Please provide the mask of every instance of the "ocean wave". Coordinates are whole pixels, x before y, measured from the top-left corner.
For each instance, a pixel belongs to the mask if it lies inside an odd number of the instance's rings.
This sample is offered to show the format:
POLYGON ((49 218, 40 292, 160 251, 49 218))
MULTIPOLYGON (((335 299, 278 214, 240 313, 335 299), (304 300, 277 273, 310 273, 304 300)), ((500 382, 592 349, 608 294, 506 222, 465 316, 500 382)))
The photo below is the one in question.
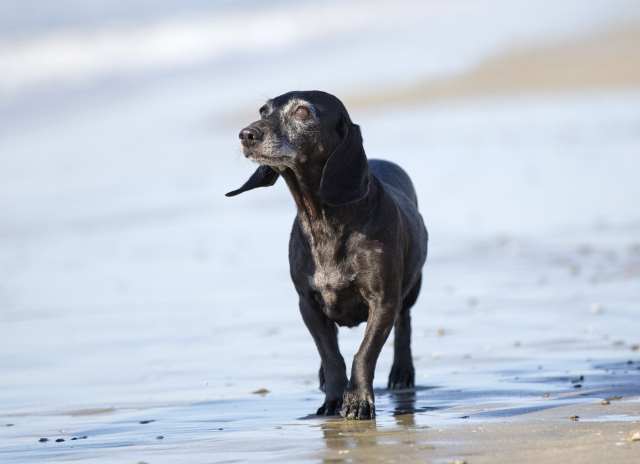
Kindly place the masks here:
POLYGON ((243 52, 266 52, 293 46, 302 42, 354 31, 386 21, 398 15, 398 9, 382 4, 372 8, 359 3, 269 7, 215 11, 187 18, 165 19, 154 23, 134 26, 111 26, 90 30, 70 30, 57 32, 44 37, 0 42, 0 98, 18 94, 34 87, 61 82, 69 83, 148 70, 171 69, 192 65, 243 52))
MULTIPOLYGON (((21 39, 0 39, 0 103, 35 89, 48 88, 62 84, 66 86, 108 78, 121 78, 151 72, 180 70, 225 59, 235 60, 244 64, 255 54, 277 53, 297 46, 332 43, 343 40, 346 48, 358 41, 358 50, 372 63, 367 70, 370 75, 414 76, 430 71, 446 72, 474 65, 483 57, 506 47, 578 33, 611 22, 640 17, 640 7, 637 0, 561 0, 530 2, 526 0, 428 1, 406 0, 377 1, 335 1, 319 4, 307 2, 245 3, 230 4, 188 16, 163 15, 151 21, 96 26, 86 29, 69 28, 21 39), (492 20, 485 19, 486 11, 491 11, 492 20)), ((334 53, 346 62, 349 69, 361 71, 361 58, 341 55, 340 49, 334 53)))

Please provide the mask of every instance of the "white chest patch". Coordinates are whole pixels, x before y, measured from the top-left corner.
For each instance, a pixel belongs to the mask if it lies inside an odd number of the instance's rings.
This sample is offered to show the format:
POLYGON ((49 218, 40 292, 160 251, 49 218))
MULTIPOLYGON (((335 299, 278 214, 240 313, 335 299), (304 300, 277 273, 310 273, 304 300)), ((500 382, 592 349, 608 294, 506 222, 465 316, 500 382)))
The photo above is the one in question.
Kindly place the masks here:
POLYGON ((338 291, 348 287, 355 279, 355 274, 340 266, 334 265, 328 265, 324 266, 319 266, 316 270, 314 274, 310 279, 310 285, 322 295, 325 305, 331 307, 335 305, 337 301, 337 295, 338 291))

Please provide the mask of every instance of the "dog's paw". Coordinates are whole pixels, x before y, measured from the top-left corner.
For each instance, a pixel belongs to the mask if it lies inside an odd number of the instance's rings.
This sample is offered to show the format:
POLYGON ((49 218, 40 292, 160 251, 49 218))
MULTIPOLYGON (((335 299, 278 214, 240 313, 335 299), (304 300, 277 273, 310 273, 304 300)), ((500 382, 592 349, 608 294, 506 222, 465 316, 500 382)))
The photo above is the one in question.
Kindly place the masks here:
POLYGON ((356 391, 347 391, 344 395, 342 404, 342 408, 340 412, 341 416, 350 420, 369 420, 375 418, 375 407, 372 395, 367 393, 363 394, 356 391))
POLYGON ((413 388, 415 385, 415 373, 413 365, 394 364, 389 375, 388 382, 388 389, 393 390, 399 390, 413 388))
POLYGON ((326 400, 321 407, 317 410, 316 414, 326 416, 334 416, 339 414, 342 406, 342 399, 336 399, 332 400, 326 400))

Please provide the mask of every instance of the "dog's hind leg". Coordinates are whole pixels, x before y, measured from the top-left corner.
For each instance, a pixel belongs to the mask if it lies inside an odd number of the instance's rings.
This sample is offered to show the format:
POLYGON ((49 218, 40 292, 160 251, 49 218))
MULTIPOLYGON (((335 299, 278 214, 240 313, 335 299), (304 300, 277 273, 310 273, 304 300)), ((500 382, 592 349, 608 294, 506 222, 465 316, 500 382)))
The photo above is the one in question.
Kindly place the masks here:
POLYGON ((323 404, 317 411, 317 415, 335 415, 339 413, 342 405, 343 393, 347 383, 345 362, 339 350, 336 324, 327 317, 314 303, 300 298, 300 311, 304 321, 314 340, 321 358, 321 365, 319 375, 320 387, 325 393, 325 400, 323 404))
POLYGON ((421 285, 421 275, 416 283, 403 301, 403 307, 395 322, 394 329, 394 358, 388 381, 388 388, 393 390, 413 388, 415 384, 415 372, 412 359, 411 346, 411 323, 410 310, 417 300, 421 285))

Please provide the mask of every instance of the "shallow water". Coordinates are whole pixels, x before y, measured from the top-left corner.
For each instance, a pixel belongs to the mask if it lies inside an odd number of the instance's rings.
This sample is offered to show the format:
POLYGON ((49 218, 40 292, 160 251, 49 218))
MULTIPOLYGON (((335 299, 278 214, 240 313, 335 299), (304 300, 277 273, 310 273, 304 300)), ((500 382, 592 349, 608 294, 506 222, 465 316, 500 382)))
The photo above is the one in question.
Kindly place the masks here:
MULTIPOLYGON (((0 462, 78 461, 83 462, 234 462, 239 461, 338 462, 360 448, 369 458, 390 459, 380 444, 405 443, 407 458, 446 457, 453 443, 432 442, 425 431, 472 422, 511 421, 540 410, 611 397, 632 398, 640 394, 637 317, 640 291, 640 217, 635 199, 639 197, 640 93, 626 92, 482 99, 373 113, 354 110, 353 117, 362 126, 368 155, 389 158, 407 168, 414 180, 431 239, 423 291, 413 311, 413 341, 418 389, 392 394, 383 389, 391 362, 390 343, 382 352, 375 381, 378 417, 375 422, 354 423, 311 416, 323 399, 317 388, 318 356, 298 312, 285 254, 294 206, 283 184, 229 200, 222 193, 239 185, 254 167, 240 156, 235 137, 243 104, 263 99, 263 93, 308 82, 286 69, 306 69, 305 56, 318 45, 306 43, 267 56, 282 68, 265 70, 263 88, 255 90, 254 75, 264 63, 216 62, 207 70, 160 79, 147 87, 104 82, 86 99, 81 88, 46 101, 66 103, 39 112, 40 95, 21 94, 1 108, 6 116, 0 137, 0 345, 0 447, 0 462)), ((459 7, 432 14, 428 42, 413 23, 404 36, 425 39, 410 46, 441 53, 412 66, 414 74, 458 65, 453 56, 470 65, 514 37, 508 9, 497 24, 478 24, 482 39, 460 52, 466 38, 443 45, 438 15, 455 22, 459 7)), ((348 64, 352 52, 372 53, 366 36, 335 55, 320 52, 319 63, 338 60, 346 75, 321 75, 316 82, 348 90, 358 85, 350 73, 377 60, 348 64)), ((349 360, 362 337, 363 327, 340 331, 342 351, 349 360)), ((362 78, 361 84, 394 83, 391 66, 383 74, 362 78)), ((547 33, 537 20, 515 35, 521 39, 547 33)), ((577 18, 565 16, 552 27, 558 33, 573 29, 577 18)), ((384 40, 370 30, 370 42, 382 47, 384 40)), ((586 23, 599 23, 595 3, 586 23)), ((625 1, 602 18, 620 16, 625 1)), ((562 7, 571 11, 584 2, 564 2, 562 7)))

